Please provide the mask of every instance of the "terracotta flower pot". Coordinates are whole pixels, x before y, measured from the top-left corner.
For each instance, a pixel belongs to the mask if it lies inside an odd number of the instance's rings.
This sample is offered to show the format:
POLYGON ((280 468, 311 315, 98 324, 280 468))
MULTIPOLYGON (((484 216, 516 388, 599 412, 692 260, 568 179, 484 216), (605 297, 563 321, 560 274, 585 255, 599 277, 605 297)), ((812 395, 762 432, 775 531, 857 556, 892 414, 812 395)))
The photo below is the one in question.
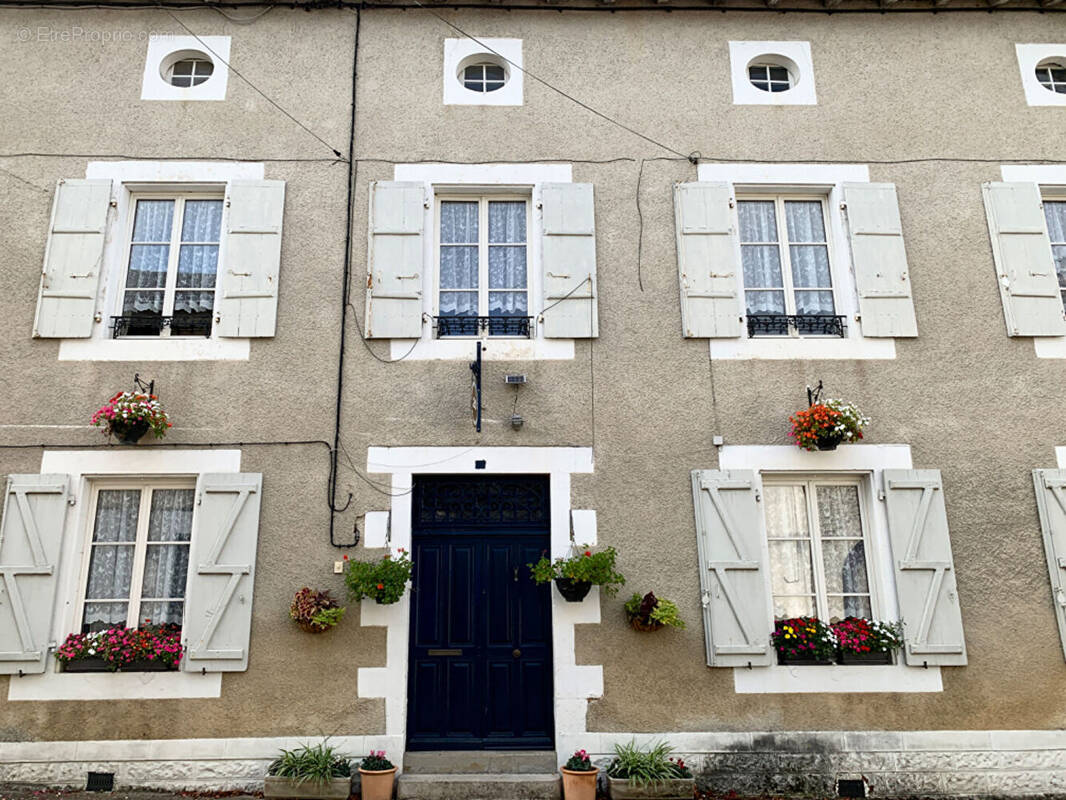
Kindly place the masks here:
POLYGON ((392 800, 394 780, 397 767, 387 770, 366 770, 359 768, 361 780, 361 800, 392 800))
POLYGON ((112 420, 109 425, 110 434, 117 438, 121 442, 127 444, 135 444, 148 432, 150 427, 148 422, 144 420, 136 420, 132 421, 120 420, 112 420))
POLYGON ((563 786, 564 800, 595 800, 597 779, 599 768, 594 766, 591 771, 576 771, 561 767, 563 779, 563 786))

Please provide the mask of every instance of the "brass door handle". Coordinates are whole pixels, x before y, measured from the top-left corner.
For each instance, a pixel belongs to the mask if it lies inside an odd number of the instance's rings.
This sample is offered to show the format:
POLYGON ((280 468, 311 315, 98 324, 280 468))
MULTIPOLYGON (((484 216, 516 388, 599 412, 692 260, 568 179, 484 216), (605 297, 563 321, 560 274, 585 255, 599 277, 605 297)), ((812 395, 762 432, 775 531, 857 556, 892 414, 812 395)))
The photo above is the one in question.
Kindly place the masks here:
POLYGON ((515 658, 519 658, 521 655, 521 650, 516 648, 512 652, 512 656, 515 658))

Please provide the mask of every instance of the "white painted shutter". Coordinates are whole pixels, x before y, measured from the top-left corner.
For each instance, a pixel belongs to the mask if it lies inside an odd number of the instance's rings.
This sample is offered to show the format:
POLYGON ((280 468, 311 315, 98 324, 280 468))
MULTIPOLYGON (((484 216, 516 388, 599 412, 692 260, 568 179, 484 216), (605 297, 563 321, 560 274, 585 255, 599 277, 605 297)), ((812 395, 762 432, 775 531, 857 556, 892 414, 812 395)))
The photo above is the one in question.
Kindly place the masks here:
POLYGON ((92 334, 99 281, 102 268, 106 226, 111 197, 111 181, 107 179, 65 179, 57 182, 32 335, 44 338, 87 338, 92 334))
POLYGON ((692 477, 700 567, 702 601, 708 665, 717 667, 764 666, 772 663, 769 640, 765 552, 755 473, 747 470, 693 470, 692 477))
POLYGON ((1066 470, 1035 470, 1033 474, 1052 592, 1052 599, 1064 651, 1066 655, 1066 470))
POLYGON ((733 186, 728 183, 695 182, 676 184, 675 189, 675 218, 683 332, 686 338, 735 338, 741 335, 739 239, 734 220, 733 186))
POLYGON ((1066 320, 1038 185, 1034 183, 1017 182, 1013 183, 985 183, 982 187, 993 253, 1009 336, 1066 336, 1066 320))
POLYGON ((216 304, 216 334, 222 337, 270 337, 275 336, 285 190, 285 182, 277 180, 243 181, 234 180, 228 186, 225 239, 219 268, 216 304))
POLYGON ((186 671, 243 671, 247 669, 262 482, 262 474, 254 473, 201 474, 197 484, 184 623, 182 635, 187 650, 183 663, 186 671))
POLYGON ((904 651, 906 662, 911 665, 965 665, 967 660, 940 470, 884 470, 886 505, 900 611, 904 627, 904 651))
POLYGON ((544 336, 548 338, 598 338, 597 284, 594 201, 593 184, 575 183, 545 183, 540 186, 542 214, 542 251, 544 302, 541 316, 544 336))
POLYGON ((862 335, 868 337, 916 337, 917 328, 895 184, 888 183, 845 183, 842 185, 859 304, 862 335))
POLYGON ((367 338, 419 338, 422 333, 424 250, 425 188, 421 182, 372 182, 370 186, 370 202, 365 334, 367 338))
POLYGON ((57 570, 68 505, 68 476, 60 474, 47 475, 30 474, 8 476, 0 535, 0 670, 0 674, 44 673, 51 637, 57 578, 57 570))

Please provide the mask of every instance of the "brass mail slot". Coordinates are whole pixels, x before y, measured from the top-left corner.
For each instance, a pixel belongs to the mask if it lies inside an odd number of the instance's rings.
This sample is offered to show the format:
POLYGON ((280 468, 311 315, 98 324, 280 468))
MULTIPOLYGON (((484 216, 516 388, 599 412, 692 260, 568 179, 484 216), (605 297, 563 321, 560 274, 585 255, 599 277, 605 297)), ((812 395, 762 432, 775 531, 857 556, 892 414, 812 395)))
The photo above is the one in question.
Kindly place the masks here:
POLYGON ((462 656, 462 649, 431 649, 427 651, 427 656, 462 656))

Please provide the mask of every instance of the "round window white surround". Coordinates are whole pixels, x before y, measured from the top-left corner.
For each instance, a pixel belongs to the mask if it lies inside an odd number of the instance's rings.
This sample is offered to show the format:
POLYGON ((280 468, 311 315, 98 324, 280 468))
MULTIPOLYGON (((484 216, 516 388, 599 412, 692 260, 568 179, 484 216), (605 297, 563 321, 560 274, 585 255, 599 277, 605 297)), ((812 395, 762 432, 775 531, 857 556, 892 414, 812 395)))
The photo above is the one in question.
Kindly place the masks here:
POLYGON ((760 91, 775 94, 780 94, 791 91, 797 87, 801 80, 801 72, 797 63, 788 57, 779 54, 767 53, 752 58, 745 67, 745 77, 751 85, 760 91))
POLYGON ((511 70, 509 62, 491 53, 475 53, 460 60, 457 66, 456 79, 463 90, 479 94, 494 92, 506 86, 511 78, 511 70), (502 69, 502 80, 499 76, 502 69))
POLYGON ((209 81, 215 70, 214 60, 208 54, 198 50, 182 49, 167 54, 161 61, 159 67, 160 76, 166 84, 174 85, 180 88, 195 88, 203 85, 209 81), (194 69, 196 76, 196 82, 186 83, 182 81, 176 85, 172 79, 175 66, 180 64, 184 66, 183 62, 196 62, 194 69), (205 63, 210 66, 210 74, 203 78, 201 66, 205 63))

